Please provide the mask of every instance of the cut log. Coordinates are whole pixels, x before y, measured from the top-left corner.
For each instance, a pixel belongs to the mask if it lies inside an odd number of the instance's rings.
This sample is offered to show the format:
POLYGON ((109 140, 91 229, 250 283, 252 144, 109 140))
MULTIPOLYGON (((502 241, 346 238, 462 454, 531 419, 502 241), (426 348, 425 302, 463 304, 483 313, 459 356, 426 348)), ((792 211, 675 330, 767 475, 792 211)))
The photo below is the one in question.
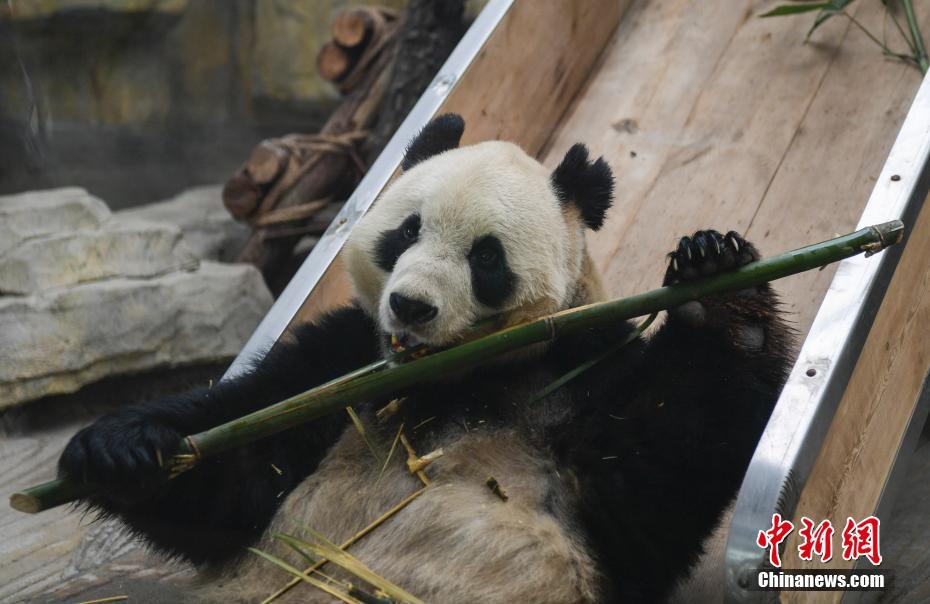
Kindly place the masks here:
POLYGON ((271 182, 281 174, 287 164, 290 153, 288 149, 271 141, 263 141, 254 148, 246 164, 246 169, 253 182, 260 185, 265 185, 271 182))
POLYGON ((245 220, 254 213, 258 206, 261 193, 257 185, 245 173, 236 173, 224 186, 222 194, 224 205, 233 217, 239 220, 245 220))
POLYGON ((336 17, 332 26, 332 33, 334 41, 343 47, 352 48, 366 44, 385 27, 386 18, 382 11, 376 8, 365 7, 341 11, 336 17))
POLYGON ((352 59, 347 51, 333 41, 328 41, 321 48, 317 56, 317 70, 323 78, 331 82, 339 82, 345 78, 353 68, 352 59))
MULTIPOLYGON (((357 181, 359 175, 348 153, 313 153, 300 163, 305 167, 299 177, 287 189, 280 187, 281 181, 289 180, 287 171, 261 203, 263 211, 292 207, 308 201, 333 195, 340 196, 348 192, 357 181), (267 198, 276 198, 274 204, 265 204, 267 198)), ((369 128, 375 118, 386 88, 390 72, 388 68, 392 57, 391 53, 385 53, 374 62, 365 82, 349 95, 335 111, 321 130, 321 134, 335 134, 357 132, 369 128)), ((257 229, 238 256, 240 261, 255 264, 263 273, 268 281, 278 281, 276 274, 300 237, 300 233, 287 237, 266 238, 262 229, 257 229)))
MULTIPOLYGON (((342 94, 347 94, 359 86, 371 69, 373 62, 385 52, 393 53, 397 42, 397 35, 401 25, 395 21, 391 22, 383 21, 366 39, 364 43, 356 47, 347 50, 353 61, 348 74, 339 84, 339 89, 342 94)), ((403 27, 407 28, 406 22, 403 27)))

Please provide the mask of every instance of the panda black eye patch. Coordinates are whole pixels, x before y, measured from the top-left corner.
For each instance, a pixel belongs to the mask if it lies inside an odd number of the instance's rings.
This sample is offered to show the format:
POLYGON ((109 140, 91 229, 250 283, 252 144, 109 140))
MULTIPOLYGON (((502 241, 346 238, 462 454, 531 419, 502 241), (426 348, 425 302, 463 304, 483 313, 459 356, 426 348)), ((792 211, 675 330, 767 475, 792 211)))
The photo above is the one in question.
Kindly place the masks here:
POLYGON ((517 278, 508 265, 504 248, 499 239, 492 235, 486 235, 475 240, 468 254, 468 258, 471 271, 473 290, 478 301, 486 306, 493 308, 500 307, 509 297, 515 289, 517 278))
POLYGON ((375 248, 375 261, 378 266, 388 272, 392 271, 399 257, 418 240, 421 223, 420 215, 415 213, 407 217, 400 226, 394 229, 383 231, 378 238, 375 248))

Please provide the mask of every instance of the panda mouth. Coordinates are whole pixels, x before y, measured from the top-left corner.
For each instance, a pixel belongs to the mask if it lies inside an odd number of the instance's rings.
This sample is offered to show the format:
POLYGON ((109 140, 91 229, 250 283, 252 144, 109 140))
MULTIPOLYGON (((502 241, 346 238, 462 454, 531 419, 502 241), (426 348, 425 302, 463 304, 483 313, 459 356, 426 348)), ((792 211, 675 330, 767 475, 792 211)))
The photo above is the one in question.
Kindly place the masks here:
POLYGON ((404 332, 390 334, 390 345, 393 352, 401 352, 418 346, 423 343, 419 338, 412 334, 404 332))
POLYGON ((418 358, 432 351, 432 347, 423 340, 417 336, 408 332, 390 333, 389 342, 391 351, 396 354, 409 352, 413 358, 418 358))
POLYGON ((495 315, 473 323, 465 333, 447 342, 430 341, 407 330, 393 331, 384 330, 385 345, 395 354, 407 354, 409 358, 415 359, 444 350, 450 347, 476 339, 502 328, 506 325, 502 320, 502 315, 495 315))

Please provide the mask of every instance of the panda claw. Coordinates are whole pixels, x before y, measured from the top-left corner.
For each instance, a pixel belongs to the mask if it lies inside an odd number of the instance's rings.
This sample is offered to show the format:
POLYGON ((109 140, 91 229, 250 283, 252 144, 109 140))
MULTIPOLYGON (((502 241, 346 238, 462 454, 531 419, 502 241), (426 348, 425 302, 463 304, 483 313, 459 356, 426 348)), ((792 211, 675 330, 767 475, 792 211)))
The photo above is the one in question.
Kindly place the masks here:
POLYGON ((702 230, 694 233, 691 237, 685 236, 680 239, 677 249, 669 254, 669 262, 664 283, 666 285, 679 281, 708 276, 736 269, 758 258, 758 253, 737 233, 731 230, 724 235, 714 230, 702 230))
POLYGON ((740 251, 740 246, 737 238, 733 232, 730 232, 727 237, 727 239, 734 251, 738 254, 740 251))

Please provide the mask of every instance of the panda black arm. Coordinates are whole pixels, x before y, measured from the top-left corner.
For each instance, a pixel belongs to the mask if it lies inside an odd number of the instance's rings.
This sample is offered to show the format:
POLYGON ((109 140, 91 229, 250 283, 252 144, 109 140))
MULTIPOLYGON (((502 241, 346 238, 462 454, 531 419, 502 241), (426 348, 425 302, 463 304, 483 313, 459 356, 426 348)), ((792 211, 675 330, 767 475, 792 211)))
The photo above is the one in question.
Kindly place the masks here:
POLYGON ((334 414, 244 447, 205 460, 194 469, 169 481, 158 466, 158 456, 169 456, 184 435, 196 433, 247 414, 370 363, 378 357, 377 331, 371 319, 356 306, 334 311, 315 324, 297 329, 293 343, 279 343, 261 363, 240 378, 158 401, 129 406, 110 413, 78 433, 67 446, 59 461, 59 473, 98 486, 100 494, 83 502, 106 515, 119 516, 133 530, 163 552, 199 563, 231 556, 262 533, 284 496, 313 470, 344 427, 345 414, 334 414))
MULTIPOLYGON (((791 331, 781 319, 777 298, 768 285, 692 302, 670 312, 666 322, 651 339, 630 344, 612 363, 606 362, 577 386, 588 398, 587 414, 569 434, 564 447, 580 479, 581 516, 622 601, 660 601, 700 555, 700 542, 709 535, 738 488, 791 364, 791 331)), ((753 246, 734 233, 722 234, 704 231, 684 240, 671 257, 665 283, 728 270, 759 258, 753 246)))

